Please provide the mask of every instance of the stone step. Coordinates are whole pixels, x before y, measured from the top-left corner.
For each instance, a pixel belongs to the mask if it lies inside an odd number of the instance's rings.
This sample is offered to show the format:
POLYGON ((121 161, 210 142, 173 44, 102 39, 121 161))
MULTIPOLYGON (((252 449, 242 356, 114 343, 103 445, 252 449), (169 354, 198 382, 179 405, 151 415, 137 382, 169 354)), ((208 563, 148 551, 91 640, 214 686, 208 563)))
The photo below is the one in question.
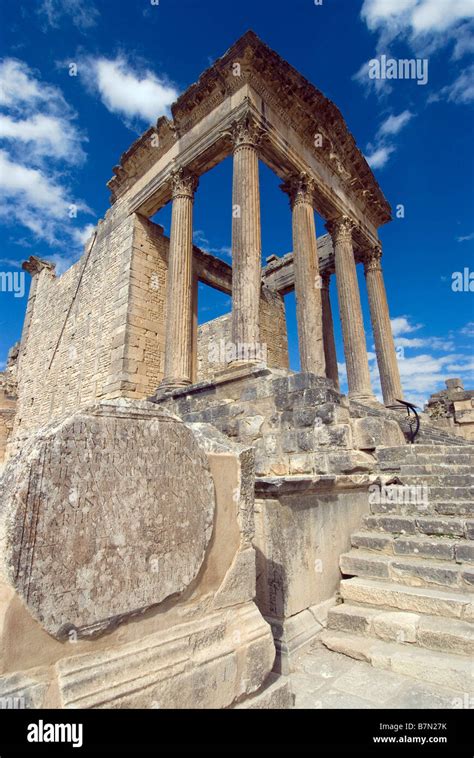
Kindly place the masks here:
POLYGON ((377 456, 380 461, 397 460, 407 461, 412 460, 428 463, 451 456, 452 462, 456 462, 454 458, 474 458, 474 445, 447 445, 443 447, 437 446, 434 448, 430 445, 420 445, 415 446, 381 447, 377 448, 377 456))
POLYGON ((470 487, 464 486, 458 487, 447 485, 428 485, 429 497, 430 501, 449 500, 474 500, 474 487, 470 487))
POLYGON ((353 549, 349 552, 341 555, 339 564, 342 574, 349 576, 360 576, 383 579, 410 586, 426 587, 456 590, 474 593, 474 568, 472 564, 443 562, 424 558, 418 558, 402 556, 394 556, 357 549, 353 549))
POLYGON ((379 532, 359 531, 351 535, 352 547, 369 551, 382 552, 388 554, 400 556, 426 557, 436 560, 443 560, 459 563, 474 563, 474 541, 463 539, 456 540, 439 537, 417 536, 396 536, 379 532))
POLYGON ((362 636, 344 632, 325 630, 321 636, 321 640, 325 646, 332 650, 359 660, 364 660, 376 668, 388 670, 439 686, 450 687, 461 692, 472 693, 473 671, 472 661, 468 658, 455 654, 425 649, 413 646, 384 641, 376 638, 362 636))
POLYGON ((436 517, 439 515, 446 515, 458 517, 474 517, 474 500, 446 501, 433 501, 430 499, 427 505, 421 502, 419 504, 407 503, 377 503, 371 502, 370 507, 371 513, 375 515, 382 514, 417 516, 417 515, 426 517, 427 513, 436 517))
MULTIPOLYGON (((435 446, 440 446, 459 445, 459 439, 463 439, 457 436, 444 433, 437 430, 431 429, 429 430, 425 429, 420 431, 414 446, 429 444, 435 446)), ((466 446, 468 446, 469 442, 466 442, 466 446)))
POLYGON ((451 487, 465 489, 474 489, 474 475, 470 473, 465 473, 459 474, 455 473, 435 474, 425 474, 419 475, 396 473, 396 479, 402 483, 413 486, 424 485, 426 484, 430 489, 434 487, 451 487))
POLYGON ((340 593, 344 601, 352 604, 362 604, 380 608, 414 612, 459 619, 474 621, 474 600, 470 594, 423 587, 415 587, 395 584, 381 580, 362 577, 356 577, 348 579, 342 579, 340 586, 340 593))
POLYGON ((415 462, 395 464, 391 462, 379 462, 379 467, 382 472, 393 473, 397 475, 408 476, 414 475, 417 476, 429 476, 433 475, 440 476, 455 474, 462 475, 471 474, 473 468, 472 461, 453 463, 446 462, 442 458, 442 462, 434 463, 419 463, 415 462))
POLYGON ((400 644, 415 644, 420 647, 459 655, 472 656, 474 652, 474 625, 469 622, 424 615, 412 612, 382 610, 378 608, 351 605, 344 603, 329 610, 327 628, 336 631, 343 631, 378 638, 388 642, 396 642, 400 644))
POLYGON ((412 534, 422 534, 474 539, 474 520, 460 517, 444 517, 427 512, 422 514, 410 515, 373 514, 363 516, 363 522, 364 530, 371 531, 377 531, 407 535, 412 534))

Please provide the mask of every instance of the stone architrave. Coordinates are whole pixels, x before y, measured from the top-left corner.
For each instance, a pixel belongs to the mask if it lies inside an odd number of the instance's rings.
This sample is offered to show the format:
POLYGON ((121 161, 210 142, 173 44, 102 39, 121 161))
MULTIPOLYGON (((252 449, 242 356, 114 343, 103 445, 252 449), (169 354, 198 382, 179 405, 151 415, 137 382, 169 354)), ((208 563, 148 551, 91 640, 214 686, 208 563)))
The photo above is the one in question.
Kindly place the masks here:
POLYGON ((385 405, 390 406, 396 404, 397 400, 403 399, 403 395, 390 319, 389 311, 381 264, 382 251, 380 247, 375 247, 367 251, 364 262, 364 266, 374 339, 383 397, 385 405))
POLYGON ((321 287, 314 215, 314 201, 315 183, 309 176, 302 174, 291 179, 282 186, 283 190, 289 194, 292 212, 293 244, 298 331, 301 367, 302 372, 309 372, 319 376, 324 376, 326 371, 323 332, 321 287))
POLYGON ((245 358, 239 359, 238 355, 253 354, 259 342, 259 319, 261 276, 261 231, 258 146, 264 134, 262 129, 251 115, 247 113, 233 124, 231 135, 233 142, 233 210, 232 233, 232 262, 233 266, 232 289, 232 339, 237 355, 234 365, 246 362, 245 358))
POLYGON ((88 410, 80 411, 61 424, 44 431, 28 442, 20 456, 9 463, 2 478, 0 516, 1 572, 21 597, 31 613, 50 634, 59 639, 65 638, 74 629, 80 637, 96 634, 173 596, 179 596, 193 581, 202 567, 213 528, 215 493, 207 457, 190 429, 176 418, 150 403, 123 401, 107 401, 88 410))
POLYGON ((193 333, 192 255, 193 249, 193 212, 194 194, 198 185, 198 179, 190 172, 182 167, 172 173, 172 187, 173 199, 168 271, 165 365, 162 387, 172 389, 192 384, 193 348, 192 339, 193 333))
POLYGON ((353 246, 352 234, 355 224, 353 220, 347 216, 343 216, 327 223, 327 227, 333 239, 335 262, 336 278, 338 290, 339 306, 347 371, 347 377, 349 392, 349 396, 355 400, 375 400, 371 386, 364 326, 353 246))

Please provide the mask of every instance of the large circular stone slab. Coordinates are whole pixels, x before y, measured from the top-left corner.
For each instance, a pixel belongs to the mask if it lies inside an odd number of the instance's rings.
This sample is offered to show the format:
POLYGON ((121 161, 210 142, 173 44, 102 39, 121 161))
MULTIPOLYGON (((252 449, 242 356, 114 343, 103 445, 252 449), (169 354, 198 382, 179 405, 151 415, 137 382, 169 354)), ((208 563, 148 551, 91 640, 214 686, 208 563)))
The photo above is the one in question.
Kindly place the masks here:
POLYGON ((130 404, 106 405, 74 415, 66 422, 27 444, 22 454, 7 466, 0 489, 0 534, 3 570, 32 613, 50 634, 62 639, 73 627, 81 634, 97 633, 184 590, 199 573, 211 535, 215 505, 214 487, 206 456, 187 427, 176 419, 150 407, 148 403, 130 404))

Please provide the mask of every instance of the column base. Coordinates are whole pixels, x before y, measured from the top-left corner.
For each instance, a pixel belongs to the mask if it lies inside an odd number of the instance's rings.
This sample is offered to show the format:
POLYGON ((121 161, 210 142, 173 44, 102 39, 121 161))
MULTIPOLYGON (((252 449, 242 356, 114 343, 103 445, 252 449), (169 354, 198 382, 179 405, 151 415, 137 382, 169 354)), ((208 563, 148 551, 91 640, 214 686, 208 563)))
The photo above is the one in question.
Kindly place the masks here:
POLYGON ((228 364, 226 367, 220 370, 215 373, 215 379, 239 378, 239 376, 243 376, 257 369, 263 369, 267 368, 266 363, 259 361, 249 361, 239 360, 228 364))
POLYGON ((159 399, 173 393, 174 391, 186 388, 192 384, 191 380, 183 379, 164 379, 161 383, 157 389, 154 397, 159 399))
POLYGON ((370 393, 371 394, 365 394, 353 393, 349 392, 348 395, 350 401, 358 402, 363 404, 374 405, 378 407, 384 407, 382 403, 376 398, 374 394, 370 393))

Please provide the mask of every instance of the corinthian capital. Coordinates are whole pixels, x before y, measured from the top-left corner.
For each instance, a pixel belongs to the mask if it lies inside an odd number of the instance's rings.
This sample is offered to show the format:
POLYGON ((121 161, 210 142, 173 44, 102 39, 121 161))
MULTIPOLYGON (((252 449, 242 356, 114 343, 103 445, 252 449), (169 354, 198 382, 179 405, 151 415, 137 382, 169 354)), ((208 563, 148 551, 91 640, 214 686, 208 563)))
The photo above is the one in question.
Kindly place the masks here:
POLYGON ((233 123, 230 132, 234 147, 234 151, 241 147, 248 146, 256 148, 260 143, 266 132, 250 113, 246 113, 233 123))
POLYGON ((370 271, 381 270, 382 249, 380 245, 376 245, 364 251, 364 270, 366 275, 370 271))
POLYGON ((290 198, 290 203, 292 208, 299 204, 308 204, 313 206, 314 202, 314 197, 316 186, 315 180, 305 173, 296 174, 288 179, 284 184, 280 185, 282 190, 288 194, 290 198))
POLYGON ((332 238, 334 243, 352 242, 352 234, 353 230, 357 225, 355 221, 349 216, 341 216, 336 219, 331 220, 326 223, 326 227, 332 238))
POLYGON ((172 172, 171 176, 172 194, 173 198, 185 197, 193 199, 199 182, 198 178, 192 172, 187 169, 182 167, 178 167, 172 172))

